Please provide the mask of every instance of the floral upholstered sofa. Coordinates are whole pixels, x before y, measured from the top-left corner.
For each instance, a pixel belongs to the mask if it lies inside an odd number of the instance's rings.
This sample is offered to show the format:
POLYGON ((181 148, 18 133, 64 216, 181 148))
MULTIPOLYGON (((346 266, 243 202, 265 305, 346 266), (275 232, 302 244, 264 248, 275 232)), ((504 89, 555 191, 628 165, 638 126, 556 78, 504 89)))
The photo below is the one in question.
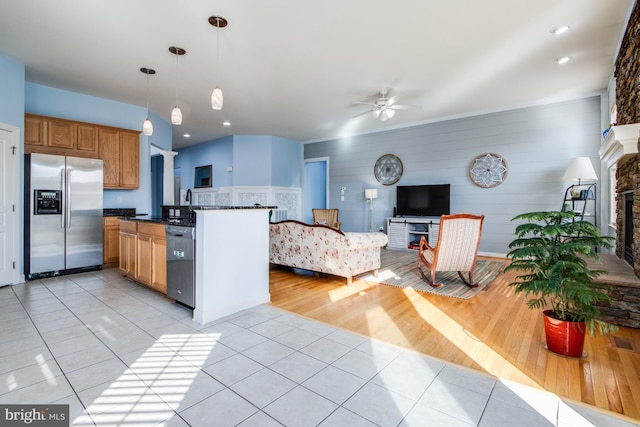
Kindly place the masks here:
POLYGON ((270 263, 340 276, 347 278, 347 285, 351 284, 353 276, 362 273, 373 270, 376 276, 380 265, 380 248, 386 245, 388 241, 386 234, 378 232, 366 233, 344 232, 324 225, 314 224, 307 224, 293 220, 287 220, 270 224, 270 244, 269 259, 270 263))

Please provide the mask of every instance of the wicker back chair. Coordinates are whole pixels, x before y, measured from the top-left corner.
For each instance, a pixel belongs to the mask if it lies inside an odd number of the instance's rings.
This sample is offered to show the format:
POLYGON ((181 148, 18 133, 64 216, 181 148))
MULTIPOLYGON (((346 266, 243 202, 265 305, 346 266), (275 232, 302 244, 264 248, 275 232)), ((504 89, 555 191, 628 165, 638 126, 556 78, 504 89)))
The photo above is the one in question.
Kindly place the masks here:
POLYGON ((479 285, 473 281, 472 275, 476 262, 477 252, 481 237, 484 215, 460 214, 441 216, 438 240, 435 248, 430 247, 423 235, 420 240, 417 266, 422 278, 433 287, 439 287, 443 284, 437 282, 435 277, 436 271, 456 271, 464 283, 473 288, 479 285), (430 277, 425 276, 421 268, 423 264, 430 272, 430 277), (468 272, 468 280, 463 276, 463 272, 468 272))
POLYGON ((339 209, 312 209, 313 216, 313 220, 314 224, 319 224, 326 225, 339 230, 342 223, 338 219, 339 209))

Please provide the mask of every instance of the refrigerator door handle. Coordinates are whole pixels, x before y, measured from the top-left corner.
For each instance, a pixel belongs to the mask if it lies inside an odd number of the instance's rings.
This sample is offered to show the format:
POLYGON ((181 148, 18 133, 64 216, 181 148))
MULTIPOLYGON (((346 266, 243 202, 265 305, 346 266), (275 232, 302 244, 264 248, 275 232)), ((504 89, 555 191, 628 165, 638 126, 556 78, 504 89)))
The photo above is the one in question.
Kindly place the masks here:
POLYGON ((66 220, 66 228, 71 228, 71 193, 70 189, 71 185, 71 169, 66 168, 66 181, 65 185, 66 199, 66 208, 65 212, 66 220))
POLYGON ((66 220, 65 213, 67 209, 66 198, 66 168, 64 168, 60 170, 61 186, 60 188, 63 189, 63 194, 61 198, 61 208, 62 212, 61 219, 61 227, 62 229, 66 228, 66 220))

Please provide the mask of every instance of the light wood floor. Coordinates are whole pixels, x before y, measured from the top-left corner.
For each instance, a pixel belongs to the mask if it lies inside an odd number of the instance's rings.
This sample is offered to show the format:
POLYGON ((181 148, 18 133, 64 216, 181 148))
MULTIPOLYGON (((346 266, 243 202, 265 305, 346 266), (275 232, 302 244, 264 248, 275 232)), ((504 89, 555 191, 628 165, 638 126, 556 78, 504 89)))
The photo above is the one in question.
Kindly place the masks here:
POLYGON ((640 329, 622 328, 613 335, 586 337, 585 349, 589 356, 578 359, 567 358, 550 353, 544 347, 543 323, 540 311, 528 309, 522 296, 516 296, 507 284, 514 279, 515 274, 498 276, 494 282, 469 301, 369 283, 355 278, 351 287, 346 286, 346 279, 333 276, 324 277, 295 273, 291 270, 272 266, 270 273, 270 288, 272 304, 282 309, 341 328, 372 337, 499 377, 544 389, 564 397, 623 415, 637 422, 640 418, 640 329))

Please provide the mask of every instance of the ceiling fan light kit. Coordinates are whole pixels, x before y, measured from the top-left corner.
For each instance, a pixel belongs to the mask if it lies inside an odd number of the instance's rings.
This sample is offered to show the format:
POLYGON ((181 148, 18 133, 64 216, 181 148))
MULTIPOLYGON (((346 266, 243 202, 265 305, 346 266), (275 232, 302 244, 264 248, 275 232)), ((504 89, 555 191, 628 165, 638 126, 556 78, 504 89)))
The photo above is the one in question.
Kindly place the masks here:
POLYGON ((397 104, 399 94, 394 94, 393 96, 389 96, 389 91, 385 90, 381 90, 372 101, 363 102, 359 101, 353 102, 356 104, 368 105, 370 109, 364 112, 354 115, 353 118, 361 116, 371 112, 374 117, 381 121, 386 121, 394 117, 396 110, 417 110, 422 109, 422 106, 416 105, 407 105, 397 104))

